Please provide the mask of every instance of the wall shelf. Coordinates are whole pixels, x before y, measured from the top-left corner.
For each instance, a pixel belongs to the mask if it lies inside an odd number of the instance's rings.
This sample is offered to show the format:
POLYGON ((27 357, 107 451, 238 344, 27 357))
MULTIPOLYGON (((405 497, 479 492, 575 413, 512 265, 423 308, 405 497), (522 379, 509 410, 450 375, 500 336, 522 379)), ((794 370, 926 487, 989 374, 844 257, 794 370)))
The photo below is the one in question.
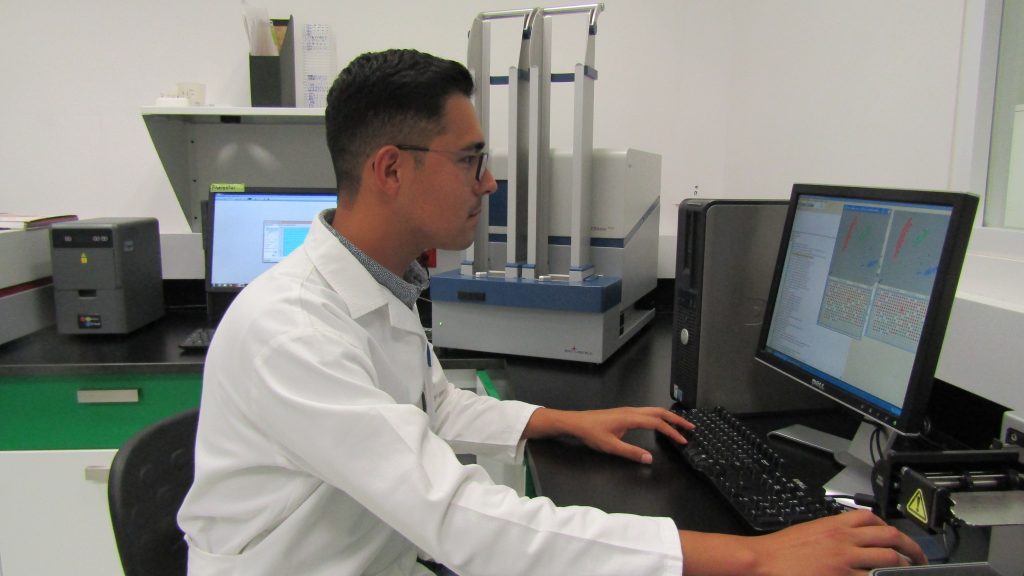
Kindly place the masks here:
POLYGON ((326 144, 324 108, 264 108, 211 106, 207 107, 142 107, 141 113, 152 141, 191 230, 198 233, 202 230, 201 203, 208 198, 210 183, 235 183, 263 187, 334 188, 335 180, 326 144))
POLYGON ((142 107, 142 116, 148 120, 149 116, 167 119, 174 119, 188 123, 219 123, 224 122, 222 117, 239 119, 240 123, 267 124, 324 124, 324 108, 279 108, 214 106, 204 107, 142 107))

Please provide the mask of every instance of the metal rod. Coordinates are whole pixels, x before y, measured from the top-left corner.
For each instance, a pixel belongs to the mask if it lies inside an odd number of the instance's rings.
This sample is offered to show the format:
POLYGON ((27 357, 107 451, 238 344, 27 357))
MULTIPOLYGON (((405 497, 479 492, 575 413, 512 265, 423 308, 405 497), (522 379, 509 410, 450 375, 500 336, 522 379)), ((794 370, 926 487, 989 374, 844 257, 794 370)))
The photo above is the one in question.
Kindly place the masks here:
POLYGON ((526 9, 517 9, 479 13, 477 17, 482 20, 503 19, 529 15, 534 10, 528 8, 526 9))
POLYGON ((965 488, 969 487, 982 488, 998 488, 1007 484, 1009 480, 1007 475, 998 473, 974 472, 970 472, 962 474, 945 474, 941 473, 933 474, 925 474, 925 477, 938 488, 965 488))
POLYGON ((533 25, 537 17, 543 11, 537 8, 531 9, 517 9, 478 13, 477 20, 483 21, 501 19, 506 19, 520 17, 524 17, 523 35, 528 38, 531 34, 533 25))
POLYGON ((544 14, 556 14, 579 13, 590 12, 590 27, 596 26, 597 19, 600 12, 604 10, 604 3, 596 3, 594 4, 578 5, 547 8, 543 9, 544 14))

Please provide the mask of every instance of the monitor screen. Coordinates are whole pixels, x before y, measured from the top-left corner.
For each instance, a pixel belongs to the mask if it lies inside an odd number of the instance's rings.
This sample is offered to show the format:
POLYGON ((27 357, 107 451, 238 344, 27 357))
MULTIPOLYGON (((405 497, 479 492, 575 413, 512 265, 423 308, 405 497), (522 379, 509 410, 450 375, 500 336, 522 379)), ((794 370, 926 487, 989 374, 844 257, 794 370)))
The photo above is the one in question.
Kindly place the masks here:
POLYGON ((304 241, 312 221, 322 210, 336 207, 337 191, 330 189, 250 189, 245 192, 218 192, 210 194, 207 251, 207 290, 217 292, 238 292, 260 274, 288 255, 304 241))
POLYGON ((794 185, 756 359, 899 432, 911 434, 920 432, 946 327, 977 206, 977 198, 967 194, 795 184, 794 185))

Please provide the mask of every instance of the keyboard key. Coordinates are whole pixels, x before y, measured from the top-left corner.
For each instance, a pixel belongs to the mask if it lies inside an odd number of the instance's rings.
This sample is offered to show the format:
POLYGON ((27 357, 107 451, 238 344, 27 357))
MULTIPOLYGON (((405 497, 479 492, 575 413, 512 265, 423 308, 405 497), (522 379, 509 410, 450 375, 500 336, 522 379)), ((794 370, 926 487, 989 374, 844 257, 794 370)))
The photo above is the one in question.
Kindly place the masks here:
POLYGON ((198 328, 188 335, 183 341, 179 343, 179 347, 186 351, 204 351, 208 349, 213 338, 215 328, 198 328))

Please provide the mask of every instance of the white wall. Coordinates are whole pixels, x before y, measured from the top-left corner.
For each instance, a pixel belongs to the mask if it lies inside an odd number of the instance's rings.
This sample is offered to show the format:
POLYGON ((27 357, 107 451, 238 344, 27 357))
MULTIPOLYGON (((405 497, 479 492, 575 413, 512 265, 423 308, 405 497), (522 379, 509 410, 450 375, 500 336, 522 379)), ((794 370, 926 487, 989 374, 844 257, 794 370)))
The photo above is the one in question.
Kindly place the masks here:
MULTIPOLYGON (((949 171, 964 0, 847 1, 795 0, 747 1, 607 0, 598 35, 595 146, 644 148, 664 155, 662 234, 675 234, 675 205, 685 195, 785 197, 794 181, 943 188, 949 171)), ((0 61, 0 99, 4 128, 0 135, 0 211, 36 212, 69 211, 84 217, 146 215, 159 217, 163 233, 189 231, 140 117, 139 109, 183 79, 206 82, 208 103, 248 106, 247 47, 237 0, 140 2, 134 0, 19 2, 0 0, 5 16, 5 55, 0 61)), ((413 47, 464 61, 467 28, 477 11, 522 7, 531 3, 488 0, 410 1, 271 0, 266 3, 272 16, 294 15, 334 25, 342 64, 363 51, 395 47, 413 47)), ((559 46, 583 37, 582 29, 569 17, 555 27, 559 46)), ((568 123, 554 126, 553 143, 568 146, 568 123)), ((558 49, 555 54, 555 69, 582 51, 558 49)), ((556 92, 555 116, 571 105, 556 92)), ((509 53, 518 48, 514 37, 509 37, 509 53)), ((513 62, 495 62, 499 70, 513 62)))

